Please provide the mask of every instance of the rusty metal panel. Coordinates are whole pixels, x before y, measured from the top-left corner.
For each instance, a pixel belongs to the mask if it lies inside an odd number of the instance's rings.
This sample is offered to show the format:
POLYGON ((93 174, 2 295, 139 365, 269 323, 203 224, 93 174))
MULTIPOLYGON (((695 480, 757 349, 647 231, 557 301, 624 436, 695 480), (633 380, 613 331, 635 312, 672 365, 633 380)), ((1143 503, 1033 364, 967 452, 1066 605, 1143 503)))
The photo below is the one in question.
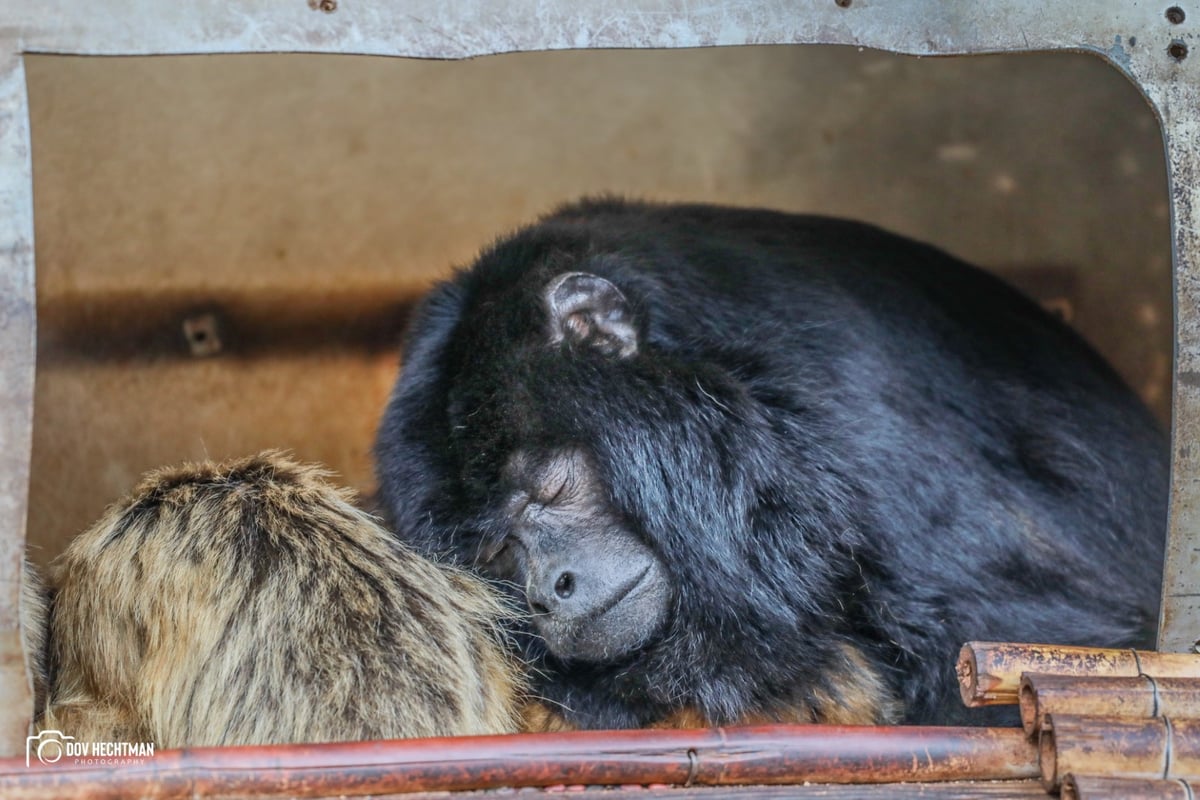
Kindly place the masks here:
POLYGON ((197 0, 189 3, 131 0, 0 0, 0 756, 21 752, 28 704, 16 627, 20 554, 23 550, 29 468, 34 343, 31 185, 27 107, 20 56, 24 53, 117 54, 312 52, 455 58, 510 51, 600 47, 672 47, 780 43, 847 44, 918 55, 1077 49, 1101 55, 1138 85, 1161 119, 1169 167, 1176 282, 1176 350, 1173 419, 1173 484, 1159 645, 1168 650, 1190 649, 1200 632, 1200 448, 1200 349, 1200 204, 1196 203, 1200 133, 1195 24, 1184 7, 1124 0, 998 0, 982 4, 936 0, 721 0, 695 5, 682 0, 619 0, 602 4, 573 0, 414 0, 389 4, 352 0, 317 0, 264 3, 247 0, 197 0))

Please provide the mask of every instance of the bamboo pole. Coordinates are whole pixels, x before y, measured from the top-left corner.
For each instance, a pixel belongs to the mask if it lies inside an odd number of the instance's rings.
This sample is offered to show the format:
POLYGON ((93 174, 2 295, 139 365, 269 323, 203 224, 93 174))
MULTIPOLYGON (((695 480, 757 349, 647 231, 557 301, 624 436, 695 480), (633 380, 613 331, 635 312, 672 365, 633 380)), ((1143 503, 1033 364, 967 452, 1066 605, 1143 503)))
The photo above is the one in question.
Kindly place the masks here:
POLYGON ((48 797, 96 800, 132 796, 162 800, 217 794, 257 797, 304 797, 463 790, 563 784, 617 785, 659 783, 697 785, 785 784, 809 781, 825 783, 876 783, 1037 778, 1036 749, 1016 728, 859 727, 843 726, 768 726, 736 729, 603 731, 304 745, 193 749, 159 752, 139 766, 120 768, 65 763, 26 766, 25 759, 0 761, 0 795, 7 800, 48 797))
POLYGON ((1084 717, 1060 715, 1050 717, 1048 726, 1041 731, 1039 741, 1039 762, 1043 785, 1049 790, 1057 789, 1067 774, 1096 775, 1140 779, 1171 779, 1200 780, 1200 720, 1173 720, 1162 717, 1141 720, 1106 717, 1084 717))
POLYGON ((975 642, 968 642, 961 649, 957 664, 957 670, 963 702, 970 707, 1018 703, 1019 681, 1023 673, 1108 677, 1136 677, 1146 674, 1156 678, 1200 678, 1200 655, 1188 653, 1162 653, 1129 649, 1094 648, 1058 645, 975 642))
POLYGON ((1063 715, 1138 718, 1161 716, 1177 719, 1200 719, 1200 679, 1182 678, 1155 678, 1145 675, 1138 677, 1082 677, 1025 673, 1021 678, 1019 696, 1021 721, 1027 734, 1033 736, 1044 726, 1047 715, 1063 715))
POLYGON ((1186 781, 1177 779, 1161 779, 1157 780, 1118 778, 1103 776, 1084 776, 1071 774, 1067 776, 1062 785, 1061 796, 1062 800, 1194 800, 1193 786, 1186 781))

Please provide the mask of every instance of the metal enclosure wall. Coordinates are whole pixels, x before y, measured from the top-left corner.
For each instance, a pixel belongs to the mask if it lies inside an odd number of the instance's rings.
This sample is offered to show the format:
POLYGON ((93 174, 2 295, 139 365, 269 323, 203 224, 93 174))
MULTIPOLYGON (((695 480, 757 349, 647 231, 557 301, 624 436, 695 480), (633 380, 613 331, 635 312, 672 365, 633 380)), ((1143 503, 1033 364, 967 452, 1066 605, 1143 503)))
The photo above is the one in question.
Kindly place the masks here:
MULTIPOLYGON (((1167 5, 1136 5, 1116 0, 1083 4, 1005 1, 982 4, 952 4, 931 0, 852 0, 848 5, 827 0, 807 2, 717 3, 697 10, 684 3, 637 0, 612 4, 521 2, 480 3, 419 0, 388 8, 372 7, 349 0, 310 7, 303 4, 225 4, 203 0, 182 7, 145 0, 43 0, 36 4, 0 0, 0 159, 0 755, 16 755, 22 749, 29 705, 16 623, 20 564, 27 518, 43 522, 38 509, 28 509, 36 342, 33 248, 34 221, 27 86, 33 86, 34 120, 45 120, 49 131, 57 120, 72 119, 73 110, 52 106, 51 99, 110 97, 97 91, 85 92, 92 66, 27 56, 38 53, 85 54, 250 53, 292 51, 456 58, 493 53, 571 48, 673 48, 720 44, 823 43, 852 45, 914 55, 1053 50, 1085 50, 1102 56, 1139 86, 1163 124, 1171 191, 1160 198, 1133 197, 1149 206, 1143 212, 1154 217, 1156 202, 1162 202, 1158 224, 1164 231, 1168 211, 1174 224, 1176 312, 1176 378, 1174 392, 1174 483, 1161 645, 1168 649, 1189 649, 1196 636, 1197 609, 1194 586, 1196 575, 1196 491, 1191 477, 1198 467, 1188 445, 1200 411, 1200 333, 1196 304, 1196 211, 1194 207, 1197 116, 1200 106, 1193 74, 1197 56, 1190 57, 1192 18, 1178 25, 1165 16, 1167 5), (46 98, 47 108, 38 109, 39 97, 46 98)), ((763 52, 645 53, 616 63, 610 54, 572 54, 553 67, 556 74, 575 81, 576 91, 597 71, 611 70, 615 80, 644 83, 667 91, 704 82, 727 80, 725 98, 738 98, 736 78, 744 83, 747 97, 757 90, 778 101, 810 105, 820 92, 787 94, 790 70, 797 84, 813 85, 811 71, 829 70, 831 83, 843 92, 852 92, 854 81, 887 80, 882 72, 872 77, 870 70, 911 70, 913 76, 926 66, 888 56, 829 50, 819 56, 815 50, 809 53, 763 52)), ((788 133, 804 131, 795 125, 802 112, 737 105, 705 109, 706 97, 698 97, 690 105, 686 98, 672 100, 676 106, 691 110, 680 126, 702 133, 672 148, 661 148, 648 154, 623 153, 626 174, 638 174, 638 158, 648 159, 640 170, 657 178, 645 185, 625 184, 617 188, 640 191, 667 199, 681 198, 760 203, 793 208, 810 208, 820 189, 810 187, 811 196, 790 183, 760 177, 783 171, 765 146, 753 167, 761 171, 758 182, 724 182, 688 167, 707 163, 701 149, 752 145, 771 123, 788 133), (738 120, 729 134, 705 134, 705 125, 738 120)), ((480 167, 461 164, 429 179, 458 185, 459 196, 444 197, 437 218, 427 223, 447 231, 444 237, 424 237, 446 241, 445 247, 427 251, 406 241, 402 234, 384 234, 385 240, 349 249, 367 265, 343 280, 341 300, 379 311, 369 298, 379 283, 379 273, 391 267, 378 254, 401 249, 412 271, 403 273, 414 294, 447 263, 466 259, 489 236, 542 210, 550 202, 566 198, 578 188, 599 189, 588 180, 547 176, 488 215, 470 205, 471 180, 480 167)), ((39 196, 37 210, 61 209, 78 233, 74 237, 39 243, 40 279, 47 304, 68 316, 79 308, 71 304, 73 295, 100 287, 116 298, 107 310, 135 308, 120 304, 122 257, 135 266, 148 254, 143 243, 154 241, 155 229, 132 230, 131 242, 119 246, 107 241, 88 254, 70 253, 62 248, 81 246, 122 222, 106 217, 103 202, 87 207, 39 196), (112 281, 105 286, 87 284, 103 273, 112 281), (86 266, 101 263, 110 267, 90 274, 86 266)), ((441 74, 458 75, 453 80, 470 82, 472 71, 492 71, 509 79, 478 83, 481 103, 500 90, 518 99, 535 92, 536 61, 561 54, 542 54, 459 64, 397 64, 329 70, 310 61, 281 58, 257 74, 268 88, 272 71, 283 86, 290 80, 310 85, 348 75, 360 82, 348 86, 382 91, 390 82, 369 73, 396 67, 399 87, 421 87, 432 97, 441 74)), ((255 251, 230 253, 229 273, 208 276, 213 286, 225 284, 253 289, 255 280, 245 264, 269 256, 287 264, 286 270, 301 276, 307 268, 321 264, 320 249, 325 238, 349 235, 349 223, 363 216, 363 209, 340 207, 302 216, 306 221, 324 220, 326 229, 296 224, 277 208, 263 209, 263 233, 255 251), (288 240, 294 243, 280 256, 278 251, 288 240)), ((941 219, 924 219, 895 203, 889 211, 887 190, 868 200, 865 213, 852 190, 837 194, 837 173, 849 165, 816 161, 804 164, 831 187, 820 210, 862 216, 934 241, 977 261, 1000 268, 1020 261, 1020 254, 1004 250, 1004 237, 998 233, 990 241, 942 225, 941 219)), ((160 70, 132 62, 109 62, 95 67, 97 88, 114 75, 127 81, 147 80, 143 97, 171 96, 171 89, 187 83, 169 84, 170 75, 186 76, 189 70, 240 70, 234 58, 217 65, 191 58, 160 70), (154 74, 167 85, 154 87, 154 74)), ((393 359, 381 349, 377 358, 360 361, 351 379, 371 388, 357 401, 369 408, 387 388, 393 359)), ((961 169, 976 157, 961 148, 963 137, 949 130, 943 141, 926 150, 945 169, 961 169)), ((1046 214, 1077 215, 1088 201, 1111 202, 1101 182, 1046 206, 1046 214), (1064 208, 1074 200, 1080 208, 1064 208)), ((587 127, 597 138, 575 143, 583 151, 604 153, 606 143, 638 141, 637 130, 603 137, 602 118, 587 127)), ((1147 248, 1137 237, 1120 242, 1098 260, 1128 261, 1147 248)), ((398 212, 412 225, 420 224, 420 186, 411 194, 397 200, 398 212)), ((1018 180, 993 168, 979 182, 1000 198, 1018 180)), ((113 133, 111 157, 97 163, 91 180, 104 180, 106 167, 122 159, 119 127, 113 133)), ((480 122, 480 128, 508 141, 521 138, 522 128, 497 129, 494 115, 480 122)), ((171 182, 171 156, 185 157, 185 153, 161 152, 164 189, 180 189, 184 181, 171 182)), ((1134 383, 1150 385, 1154 366, 1131 357, 1134 383)), ((72 388, 63 380, 54 383, 52 362, 41 390, 69 397, 72 388)), ((853 107, 853 100, 837 103, 838 94, 831 91, 823 111, 827 118, 853 107)), ((545 120, 530 131, 556 130, 552 102, 541 103, 545 120)), ((1076 56, 1041 56, 1060 59, 1061 70, 1084 69, 1076 56)), ((537 164, 532 136, 528 151, 510 156, 519 163, 537 164)), ((203 231, 184 232, 168 227, 168 234, 192 235, 197 249, 207 246, 203 231)), ((923 152, 919 146, 898 139, 891 144, 897 153, 923 152)), ((1081 180, 1112 172, 1114 164, 1097 164, 1095 174, 1080 169, 1081 180)), ((218 223, 222 217, 201 205, 194 210, 199 218, 218 223)), ((155 170, 155 161, 129 155, 125 162, 155 170)), ((283 384, 298 377, 283 366, 273 380, 283 384)), ((986 58, 976 67, 964 64, 962 70, 978 69, 976 80, 986 80, 986 58)), ((1157 135, 1130 122, 1128 137, 1157 135)), ((127 476, 119 472, 107 478, 114 487, 128 485, 127 476)), ((1090 245, 1083 243, 1064 258, 1077 261, 1090 245)), ((234 199, 230 204, 251 214, 255 204, 234 199)), ((57 223, 62 231, 63 221, 38 218, 38 231, 57 223)), ((1112 335, 1110 356, 1128 344, 1112 335)), ((55 169, 54 161, 38 167, 40 180, 55 169)), ((71 331, 68 323, 52 318, 53 331, 71 331)), ((450 115, 446 119, 468 125, 471 114, 450 115)), ((341 454, 348 464, 366 457, 361 453, 341 454)), ((1118 292, 1120 277, 1114 277, 1105 291, 1118 292)), ((50 438, 40 452, 65 445, 50 438)), ((634 103, 652 104, 656 100, 648 92, 634 103)), ((843 131, 854 128, 854 117, 842 119, 843 131)), ((70 353, 70 342, 59 342, 58 354, 70 353)), ((1161 170, 1161 165, 1142 162, 1138 169, 1161 170)), ((352 136, 347 142, 347 160, 354 157, 352 136)), ((183 170, 186 180, 195 180, 197 171, 183 170)), ((466 133, 448 133, 449 138, 471 139, 466 133)), ((91 119, 103 118, 104 107, 97 107, 91 119)), ((171 288, 171 274, 163 276, 163 288, 171 288)), ((433 153, 446 142, 426 143, 433 153)), ((322 452, 313 455, 330 461, 338 458, 322 452)), ((1146 322, 1148 337, 1159 322, 1146 322)), ((366 138, 359 145, 369 149, 375 142, 366 138)), ((240 155, 248 160, 257 157, 252 150, 240 155)), ((103 486, 92 490, 101 496, 109 489, 103 486)), ((354 428, 346 436, 360 436, 363 432, 354 428)), ((203 146, 194 143, 194 152, 204 154, 203 146)), ((177 452, 171 459, 198 454, 177 452)), ((656 141, 649 130, 641 138, 656 141)), ((1165 334, 1165 320, 1161 320, 1160 337, 1165 334)), ((1159 409, 1166 408, 1165 398, 1159 398, 1159 409)), ((971 164, 982 169, 987 159, 971 164)), ((186 276, 177 283, 187 289, 186 276)), ((328 128, 336 134, 336 120, 328 128)))
POLYGON ((608 191, 650 198, 754 205, 859 218, 936 244, 991 269, 1058 309, 1116 365, 1164 420, 1170 415, 1170 241, 1165 166, 1158 123, 1136 88, 1101 59, 1078 52, 925 59, 841 46, 795 45, 685 49, 556 51, 444 61, 315 55, 244 55, 111 58, 32 56, 25 60, 30 99, 39 324, 28 542, 33 560, 43 565, 149 469, 186 459, 225 458, 275 446, 327 465, 363 494, 373 490, 369 444, 396 371, 399 328, 414 299, 496 235, 580 194, 608 191), (193 349, 184 329, 212 317, 214 338, 193 349))

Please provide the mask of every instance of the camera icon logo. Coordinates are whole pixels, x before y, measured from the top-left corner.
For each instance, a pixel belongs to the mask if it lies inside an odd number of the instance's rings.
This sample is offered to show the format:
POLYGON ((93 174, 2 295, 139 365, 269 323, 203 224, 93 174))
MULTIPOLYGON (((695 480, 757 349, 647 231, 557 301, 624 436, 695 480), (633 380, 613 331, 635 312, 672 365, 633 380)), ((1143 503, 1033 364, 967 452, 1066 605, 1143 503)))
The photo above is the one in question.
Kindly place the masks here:
POLYGON ((30 766, 32 757, 44 765, 54 764, 62 758, 66 751, 65 742, 74 741, 75 737, 66 735, 57 730, 49 729, 41 732, 35 736, 28 736, 26 740, 26 767, 30 766))

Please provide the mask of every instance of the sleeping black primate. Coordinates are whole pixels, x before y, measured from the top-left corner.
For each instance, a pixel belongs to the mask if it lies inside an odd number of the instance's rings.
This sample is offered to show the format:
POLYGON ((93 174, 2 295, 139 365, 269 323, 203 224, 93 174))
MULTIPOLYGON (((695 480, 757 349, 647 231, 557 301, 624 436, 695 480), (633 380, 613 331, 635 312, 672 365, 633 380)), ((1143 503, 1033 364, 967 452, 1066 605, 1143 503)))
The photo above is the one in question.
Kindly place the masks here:
POLYGON ((1026 640, 1120 646, 1150 644, 1158 595, 1168 479, 1166 438, 1134 394, 1078 335, 1000 281, 934 248, 855 222, 746 209, 597 200, 570 205, 501 240, 427 297, 408 333, 403 370, 378 432, 377 455, 381 493, 401 537, 427 552, 473 567, 512 591, 532 612, 524 654, 535 662, 535 689, 555 712, 545 722, 589 728, 766 721, 973 723, 997 718, 961 708, 952 669, 957 649, 967 639, 1026 640))

